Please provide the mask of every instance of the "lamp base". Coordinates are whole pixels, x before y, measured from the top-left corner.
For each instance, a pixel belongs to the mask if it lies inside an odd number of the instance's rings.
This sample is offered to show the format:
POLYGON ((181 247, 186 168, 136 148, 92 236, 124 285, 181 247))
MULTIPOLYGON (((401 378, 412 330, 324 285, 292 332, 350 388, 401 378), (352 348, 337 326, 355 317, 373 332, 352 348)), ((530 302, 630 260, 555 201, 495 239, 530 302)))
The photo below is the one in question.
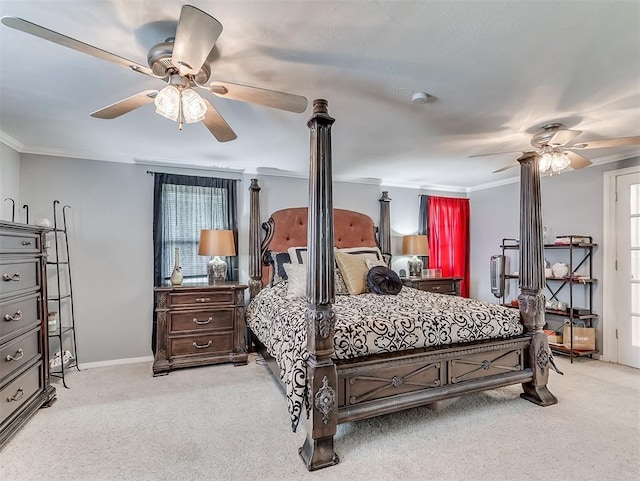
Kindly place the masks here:
POLYGON ((210 285, 214 285, 224 283, 226 279, 227 264, 220 256, 216 256, 208 262, 207 267, 208 277, 208 281, 210 285))
POLYGON ((408 260, 408 268, 410 277, 421 277, 423 264, 421 260, 416 256, 414 256, 408 260))

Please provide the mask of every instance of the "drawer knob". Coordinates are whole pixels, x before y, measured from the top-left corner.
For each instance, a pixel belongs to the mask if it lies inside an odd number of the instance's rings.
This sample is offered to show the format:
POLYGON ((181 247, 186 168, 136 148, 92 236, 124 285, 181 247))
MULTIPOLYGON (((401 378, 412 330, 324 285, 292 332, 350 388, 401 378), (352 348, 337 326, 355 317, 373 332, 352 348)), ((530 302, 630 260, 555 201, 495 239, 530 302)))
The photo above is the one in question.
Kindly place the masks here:
POLYGON ((16 361, 22 359, 22 358, 24 355, 23 349, 21 348, 17 350, 15 356, 9 355, 6 356, 6 361, 16 361))
POLYGON ((202 297, 204 298, 196 298, 195 301, 198 302, 204 303, 206 302, 210 302, 211 300, 211 299, 207 297, 206 298, 202 297))
POLYGON ((208 324, 214 319, 211 317, 207 318, 209 319, 203 320, 201 321, 194 317, 193 320, 194 323, 199 325, 203 325, 208 324))
POLYGON ((198 343, 194 341, 193 344, 194 347, 198 349, 204 349, 209 347, 212 345, 212 341, 210 339, 206 345, 202 345, 196 344, 198 343))
POLYGON ((31 246, 31 241, 26 241, 25 239, 23 242, 22 240, 22 245, 25 246, 31 246))
POLYGON ((24 394, 24 392, 23 388, 19 388, 15 394, 6 398, 8 402, 18 401, 23 398, 24 394))
POLYGON ((19 272, 14 273, 16 274, 10 275, 6 273, 3 274, 3 280, 6 281, 20 281, 21 277, 19 272))
POLYGON ((17 321, 21 320, 23 316, 21 310, 17 310, 14 315, 6 314, 5 316, 5 320, 8 321, 17 321))

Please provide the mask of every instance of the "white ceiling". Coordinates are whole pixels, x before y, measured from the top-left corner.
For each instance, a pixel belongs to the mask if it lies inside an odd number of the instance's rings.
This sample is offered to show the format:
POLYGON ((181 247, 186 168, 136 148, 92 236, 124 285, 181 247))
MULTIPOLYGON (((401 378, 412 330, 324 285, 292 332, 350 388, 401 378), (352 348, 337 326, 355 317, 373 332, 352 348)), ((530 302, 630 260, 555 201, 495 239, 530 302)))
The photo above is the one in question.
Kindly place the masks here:
MULTIPOLYGON (((195 0, 190 3, 217 18, 224 27, 213 56, 211 78, 299 94, 309 99, 326 98, 333 118, 333 161, 335 178, 375 182, 381 178, 385 184, 468 189, 515 177, 515 168, 495 175, 490 172, 516 159, 517 154, 469 159, 472 154, 526 149, 536 128, 553 120, 583 131, 576 141, 640 135, 640 1, 433 1, 349 1, 339 0, 295 1, 195 0), (428 91, 436 100, 422 105, 411 104, 410 97, 416 91, 428 91)), ((203 125, 193 124, 178 132, 177 124, 155 114, 151 104, 113 120, 93 119, 89 113, 140 91, 162 88, 161 81, 0 25, 0 139, 21 151, 129 162, 151 160, 263 172, 307 175, 310 137, 306 124, 312 109, 296 114, 215 97, 204 92, 239 136, 235 141, 219 144, 203 125)), ((68 0, 62 1, 0 0, 0 15, 17 16, 145 65, 148 48, 173 34, 182 3, 178 0, 68 0)), ((637 148, 585 150, 582 154, 597 162, 640 153, 637 148)))

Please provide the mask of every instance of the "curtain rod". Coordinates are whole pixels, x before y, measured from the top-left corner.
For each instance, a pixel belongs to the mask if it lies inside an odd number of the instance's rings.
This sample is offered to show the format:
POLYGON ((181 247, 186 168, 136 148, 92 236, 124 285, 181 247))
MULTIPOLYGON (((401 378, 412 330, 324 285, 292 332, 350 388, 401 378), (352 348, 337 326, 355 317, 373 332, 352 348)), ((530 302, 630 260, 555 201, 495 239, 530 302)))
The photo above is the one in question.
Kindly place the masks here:
MULTIPOLYGON (((146 173, 151 175, 156 174, 164 174, 179 175, 183 175, 190 176, 187 174, 177 174, 169 172, 163 172, 147 170, 146 173)), ((235 178, 223 178, 227 180, 232 180, 241 182, 242 180, 243 179, 235 178)))

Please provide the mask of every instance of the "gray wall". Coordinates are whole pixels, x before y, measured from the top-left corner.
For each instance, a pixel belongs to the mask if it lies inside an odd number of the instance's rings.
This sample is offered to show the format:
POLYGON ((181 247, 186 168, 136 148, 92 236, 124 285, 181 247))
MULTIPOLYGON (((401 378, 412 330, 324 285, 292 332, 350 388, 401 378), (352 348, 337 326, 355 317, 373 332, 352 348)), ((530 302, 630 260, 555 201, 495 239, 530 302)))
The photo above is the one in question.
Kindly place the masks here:
MULTIPOLYGON (((603 271, 603 198, 604 172, 640 165, 640 157, 604 164, 541 179, 541 186, 543 214, 543 225, 547 227, 549 239, 553 239, 558 235, 590 235, 598 246, 594 251, 593 262, 593 278, 601 280, 603 271)), ((498 301, 490 292, 489 260, 492 255, 501 253, 500 247, 503 238, 519 238, 519 182, 494 188, 469 193, 471 214, 471 297, 494 302, 498 301)), ((602 283, 596 283, 594 289, 593 310, 602 315, 602 283)), ((568 262, 567 253, 555 250, 545 252, 546 259, 552 264, 557 261, 568 262)), ((573 288, 577 297, 573 305, 579 305, 585 302, 583 289, 573 288)), ((602 323, 607 321, 601 318, 598 323, 597 344, 602 345, 602 323)), ((565 288, 559 296, 561 300, 568 302, 568 292, 565 288)), ((517 279, 511 282, 512 297, 517 288, 517 279)), ((511 271, 517 270, 517 260, 511 267, 511 271)))
POLYGON ((20 154, 0 141, 0 219, 10 221, 12 216, 12 205, 10 201, 5 201, 6 198, 12 198, 16 203, 15 215, 16 215, 15 221, 25 221, 24 213, 22 209, 23 204, 19 204, 19 186, 20 164, 20 154))
MULTIPOLYGON (((31 219, 53 218, 52 203, 54 199, 70 206, 69 227, 79 357, 80 364, 151 356, 151 325, 153 298, 152 212, 153 204, 153 177, 145 172, 153 169, 195 175, 242 178, 239 188, 240 237, 239 254, 241 280, 248 280, 249 178, 256 177, 260 180, 262 217, 265 221, 270 212, 287 207, 307 205, 308 185, 306 179, 266 175, 254 176, 187 169, 161 168, 139 165, 23 154, 21 158, 20 186, 21 202, 31 205, 31 219)), ((367 184, 336 182, 334 186, 335 207, 356 210, 370 215, 377 223, 379 215, 379 198, 382 190, 388 190, 392 199, 391 208, 392 227, 395 245, 402 234, 416 232, 418 219, 418 196, 422 191, 367 184)), ((406 258, 400 257, 400 268, 406 268, 406 258)))

